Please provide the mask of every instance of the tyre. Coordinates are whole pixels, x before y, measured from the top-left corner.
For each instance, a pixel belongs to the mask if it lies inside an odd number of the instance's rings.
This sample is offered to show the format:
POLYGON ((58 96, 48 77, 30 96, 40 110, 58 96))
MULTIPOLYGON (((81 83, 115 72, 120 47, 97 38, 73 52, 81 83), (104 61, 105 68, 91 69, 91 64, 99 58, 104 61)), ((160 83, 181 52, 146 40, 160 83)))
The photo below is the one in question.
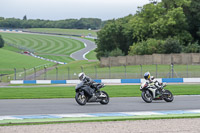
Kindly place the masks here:
POLYGON ((105 99, 104 97, 102 101, 100 101, 100 103, 104 105, 109 103, 109 96, 106 92, 102 91, 101 90, 101 95, 105 95, 105 99))
POLYGON ((147 103, 151 103, 153 98, 151 93, 145 93, 148 91, 143 91, 141 95, 143 100, 147 103))
POLYGON ((163 92, 168 94, 169 95, 163 98, 166 102, 172 102, 174 99, 173 95, 169 90, 165 90, 165 92, 163 92))
POLYGON ((87 101, 87 97, 85 95, 81 95, 80 91, 79 93, 78 91, 75 96, 75 98, 76 102, 80 105, 85 105, 87 101))

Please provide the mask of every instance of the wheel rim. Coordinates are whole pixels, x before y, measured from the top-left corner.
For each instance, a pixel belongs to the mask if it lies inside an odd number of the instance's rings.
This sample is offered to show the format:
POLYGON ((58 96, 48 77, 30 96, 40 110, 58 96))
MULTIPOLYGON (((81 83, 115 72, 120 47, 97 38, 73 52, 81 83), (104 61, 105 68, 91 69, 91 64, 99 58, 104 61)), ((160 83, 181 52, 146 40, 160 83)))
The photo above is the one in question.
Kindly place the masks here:
POLYGON ((100 94, 105 96, 105 97, 102 101, 102 102, 107 103, 108 102, 108 98, 106 94, 102 93, 100 94))
POLYGON ((145 93, 144 95, 146 100, 151 101, 151 96, 149 96, 145 93))
POLYGON ((82 103, 84 103, 86 99, 87 98, 83 95, 80 95, 79 93, 78 100, 82 103))
POLYGON ((171 100, 173 98, 171 93, 169 93, 167 99, 171 100))

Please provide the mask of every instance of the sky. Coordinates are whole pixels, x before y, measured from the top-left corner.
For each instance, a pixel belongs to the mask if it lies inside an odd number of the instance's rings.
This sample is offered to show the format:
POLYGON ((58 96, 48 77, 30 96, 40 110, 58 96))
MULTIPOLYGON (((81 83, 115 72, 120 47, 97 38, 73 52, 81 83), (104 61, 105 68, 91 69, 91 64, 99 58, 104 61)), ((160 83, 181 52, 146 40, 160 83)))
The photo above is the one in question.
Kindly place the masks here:
POLYGON ((26 15, 28 20, 29 19, 35 19, 56 20, 60 20, 74 18, 72 19, 89 18, 99 18, 103 20, 115 19, 120 18, 126 16, 130 14, 135 14, 138 6, 142 6, 145 4, 149 3, 149 0, 0 0, 0 17, 8 18, 12 18, 13 17, 22 19, 24 15, 26 15))

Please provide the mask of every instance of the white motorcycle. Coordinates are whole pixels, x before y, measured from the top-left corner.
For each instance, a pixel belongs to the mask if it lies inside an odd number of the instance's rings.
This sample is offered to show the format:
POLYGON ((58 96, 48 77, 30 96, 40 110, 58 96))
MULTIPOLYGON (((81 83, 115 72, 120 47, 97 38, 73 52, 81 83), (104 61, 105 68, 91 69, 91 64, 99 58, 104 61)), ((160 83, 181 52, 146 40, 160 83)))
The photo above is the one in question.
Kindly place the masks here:
POLYGON ((161 84, 161 89, 159 89, 153 84, 155 83, 149 83, 145 81, 145 82, 141 84, 140 89, 142 92, 142 94, 141 95, 143 100, 147 103, 151 103, 153 99, 154 100, 163 100, 163 99, 167 102, 172 102, 174 98, 172 93, 168 90, 166 90, 163 88, 167 85, 162 83, 161 84))

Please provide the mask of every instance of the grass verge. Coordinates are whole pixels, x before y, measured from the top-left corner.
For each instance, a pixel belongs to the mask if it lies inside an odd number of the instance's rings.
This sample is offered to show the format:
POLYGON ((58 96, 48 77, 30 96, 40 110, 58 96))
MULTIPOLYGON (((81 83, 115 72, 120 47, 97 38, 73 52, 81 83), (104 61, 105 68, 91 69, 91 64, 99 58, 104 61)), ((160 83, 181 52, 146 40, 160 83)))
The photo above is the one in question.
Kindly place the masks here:
MULTIPOLYGON (((55 98, 74 98, 75 94, 75 87, 71 86, 67 86, 63 87, 64 86, 51 86, 45 87, 47 86, 41 87, 33 86, 35 87, 24 86, 22 87, 18 86, 20 87, 6 88, 0 88, 0 99, 36 99, 55 98)), ((110 97, 139 97, 141 96, 141 92, 139 89, 139 85, 120 85, 122 86, 116 85, 110 85, 103 88, 101 89, 108 93, 110 97)), ((200 95, 200 85, 169 85, 165 88, 168 89, 175 95, 200 95)))
POLYGON ((34 125, 49 124, 66 123, 72 123, 89 122, 98 122, 115 121, 119 121, 136 120, 148 120, 165 119, 173 119, 190 118, 200 118, 200 114, 171 114, 169 115, 157 115, 133 116, 129 116, 107 117, 88 117, 70 118, 61 118, 41 119, 33 119, 15 120, 1 120, 0 122, 0 126, 4 126, 21 125, 34 125))

